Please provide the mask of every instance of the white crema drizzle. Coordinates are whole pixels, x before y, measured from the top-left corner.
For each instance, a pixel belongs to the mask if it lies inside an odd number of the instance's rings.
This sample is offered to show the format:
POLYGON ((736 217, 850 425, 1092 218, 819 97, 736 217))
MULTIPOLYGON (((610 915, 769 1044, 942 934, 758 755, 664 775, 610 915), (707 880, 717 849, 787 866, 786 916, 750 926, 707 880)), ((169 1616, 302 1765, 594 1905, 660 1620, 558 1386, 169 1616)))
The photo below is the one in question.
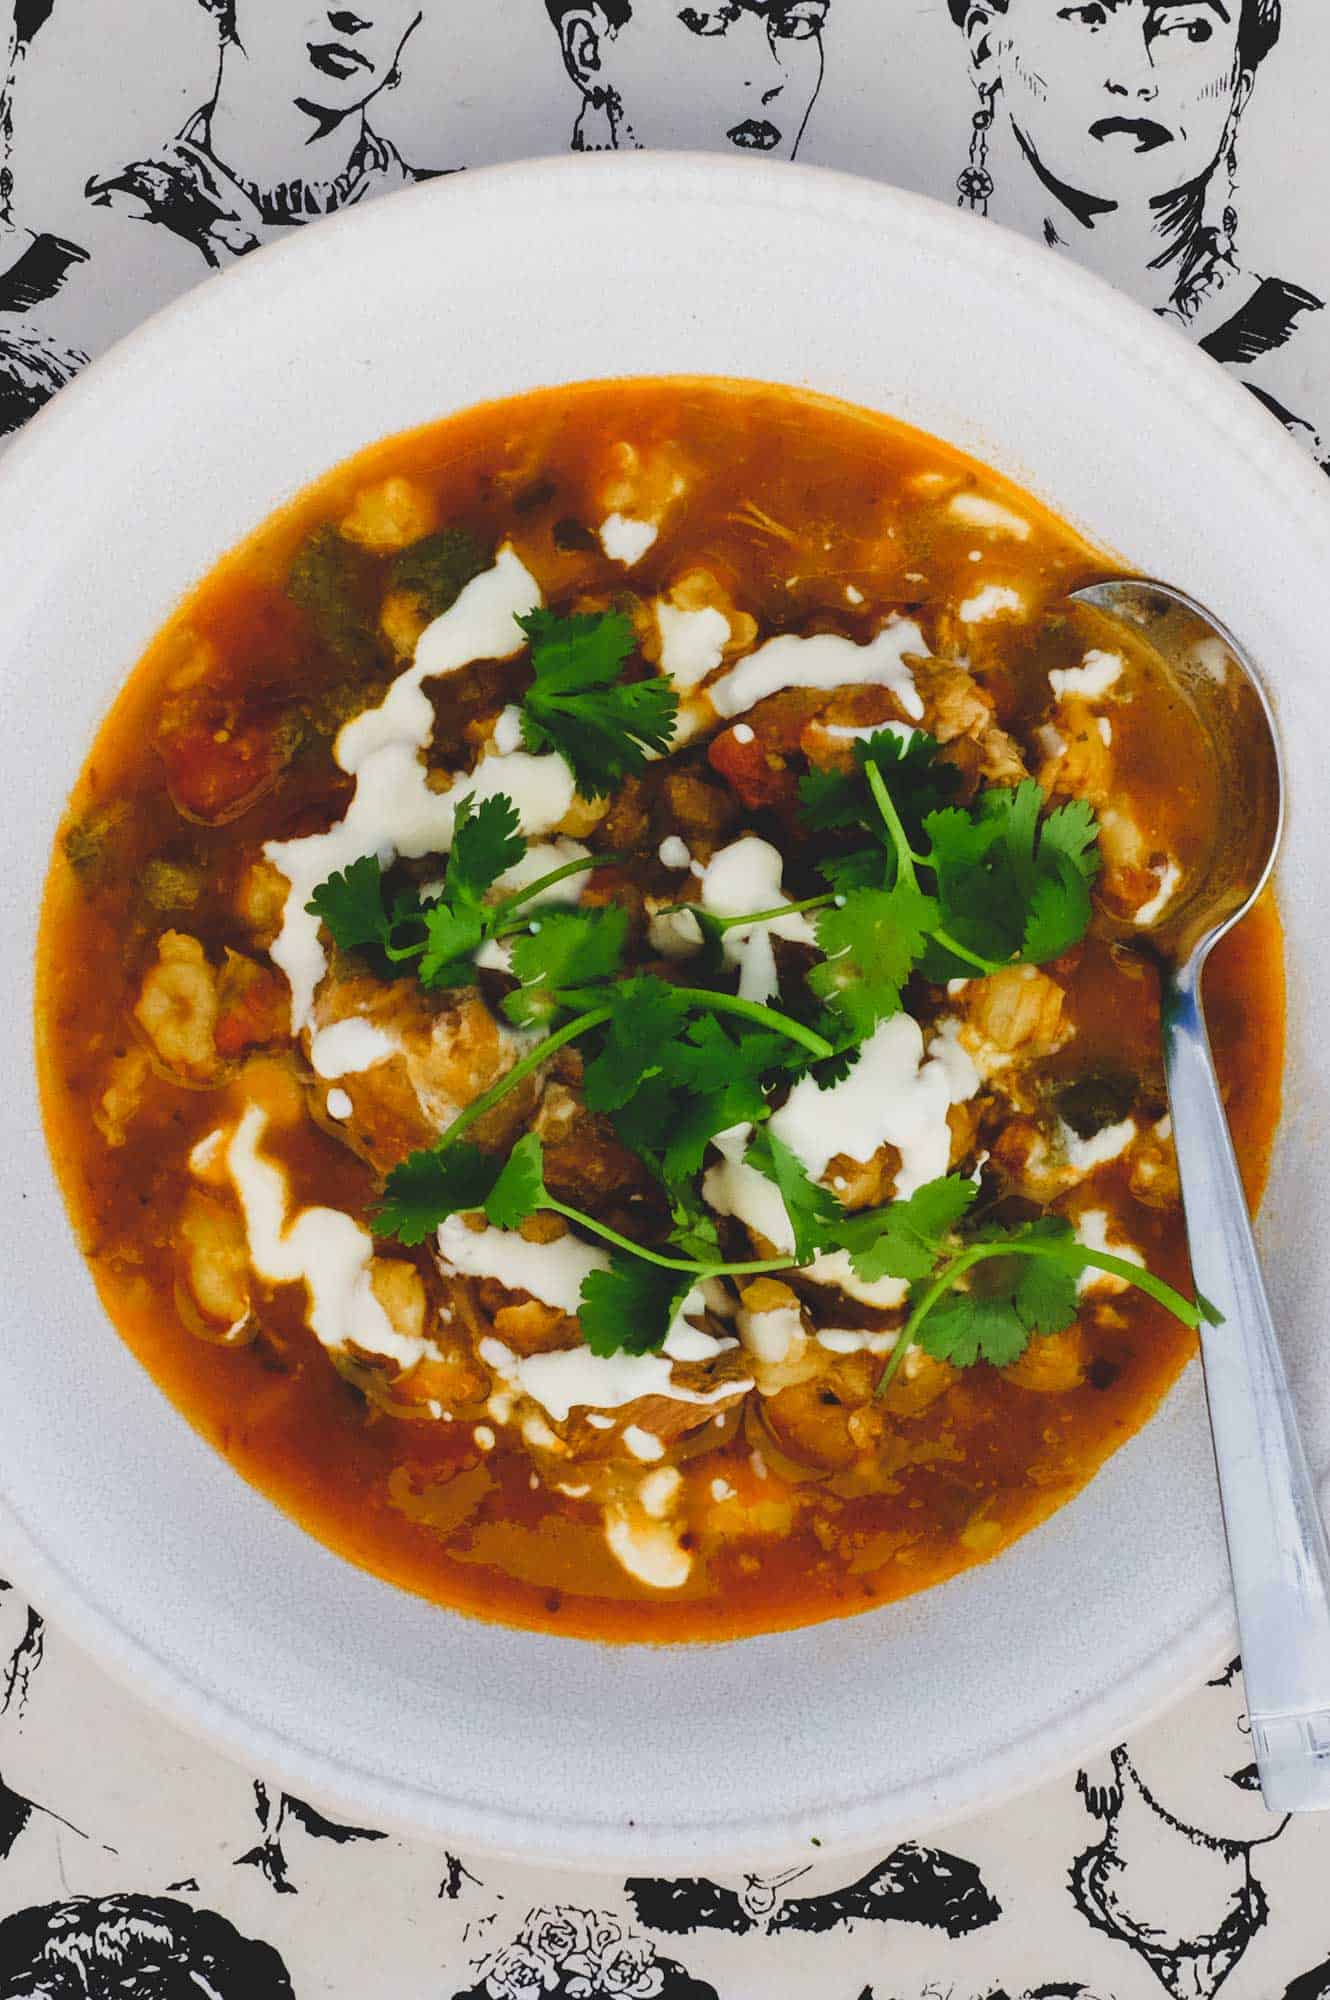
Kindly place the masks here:
POLYGON ((516 620, 541 606, 538 584, 510 548, 504 548, 492 568, 469 583, 452 606, 422 632, 413 663, 390 686, 381 704, 350 721, 338 735, 334 754, 339 767, 356 778, 355 794, 344 818, 323 833, 292 841, 265 843, 265 855, 290 883, 282 927, 269 955, 291 984, 293 1030, 311 1026, 314 993, 327 968, 317 920, 305 907, 316 886, 368 853, 387 867, 395 857, 416 858, 451 848, 457 809, 468 795, 480 800, 503 791, 515 800, 524 835, 544 835, 566 815, 574 796, 573 774, 557 754, 535 755, 520 750, 490 755, 443 793, 431 790, 420 754, 431 740, 435 714, 423 684, 481 660, 512 658, 527 642, 516 620))

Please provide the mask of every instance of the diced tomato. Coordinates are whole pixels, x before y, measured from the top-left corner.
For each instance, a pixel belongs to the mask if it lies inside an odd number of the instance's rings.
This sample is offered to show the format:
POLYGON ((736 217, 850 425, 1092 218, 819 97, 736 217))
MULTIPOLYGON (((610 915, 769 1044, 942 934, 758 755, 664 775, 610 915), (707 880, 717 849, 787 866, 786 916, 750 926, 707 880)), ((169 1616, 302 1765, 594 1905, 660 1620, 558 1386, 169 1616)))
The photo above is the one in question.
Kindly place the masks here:
POLYGON ((746 740, 738 735, 735 729, 728 729, 712 741, 708 751, 709 761, 749 809, 786 805, 792 802, 796 788, 792 773, 780 762, 772 763, 758 738, 750 733, 746 740))
POLYGON ((168 787, 179 810, 189 818, 209 824, 224 823, 246 810, 274 784, 295 749, 299 731, 282 715, 235 719, 215 696, 192 690, 167 702, 155 744, 165 767, 168 787))
POLYGON ((234 956, 222 978, 222 1005, 213 1038, 219 1056, 230 1059, 247 1048, 261 1046, 290 1034, 289 1000, 283 984, 274 974, 234 956))

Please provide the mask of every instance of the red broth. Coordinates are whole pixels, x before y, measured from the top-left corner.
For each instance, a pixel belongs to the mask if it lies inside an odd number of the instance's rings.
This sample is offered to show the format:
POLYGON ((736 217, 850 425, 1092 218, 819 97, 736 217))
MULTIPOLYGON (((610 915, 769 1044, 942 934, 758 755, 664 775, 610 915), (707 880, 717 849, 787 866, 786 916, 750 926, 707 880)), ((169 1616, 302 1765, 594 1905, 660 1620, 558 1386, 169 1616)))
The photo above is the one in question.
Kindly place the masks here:
MULTIPOLYGON (((1112 689, 1051 691, 1049 671, 1073 671, 1104 633, 1056 606, 1070 588, 1109 572, 1101 556, 1031 498, 943 444, 880 418, 788 390, 670 380, 589 385, 490 405, 370 448, 264 525, 194 590, 126 680, 77 782, 49 876, 39 949, 38 1054, 48 1133, 78 1238, 111 1320, 175 1405, 245 1478, 345 1558, 441 1604, 493 1620, 606 1640, 718 1639, 804 1624, 906 1596, 996 1554, 1070 1498, 1150 1415, 1193 1351, 1193 1335, 1137 1291, 1090 1291, 1068 1333, 1036 1338, 1014 1366, 955 1369, 922 1355, 876 1400, 883 1353, 823 1346, 818 1332, 889 1333, 905 1317, 805 1283, 731 1303, 798 1316, 796 1350, 773 1362, 712 1338, 718 1357, 687 1365, 717 1409, 653 1402, 559 1415, 512 1394, 481 1352, 555 1353, 580 1340, 576 1318, 514 1285, 442 1268, 428 1249, 375 1243, 376 1295, 395 1326, 420 1309, 433 1356, 414 1370, 324 1348, 311 1329, 306 1285, 267 1281, 252 1267, 226 1149, 247 1106, 262 1108, 265 1150, 295 1205, 329 1207, 367 1227, 386 1169, 439 1134, 438 1099, 466 1104, 506 1063, 501 980, 441 996, 334 953, 332 1019, 377 1018, 433 1062, 425 1083, 403 1055, 345 1079, 349 1118, 291 1026, 289 987, 270 955, 286 883, 261 861, 264 843, 320 834, 346 814, 354 783, 333 757, 337 731, 403 673, 431 608, 410 557, 446 529, 516 553, 548 605, 568 614, 620 610, 633 627, 635 676, 661 669, 662 607, 725 621, 725 671, 775 635, 871 642, 894 617, 919 624, 927 656, 914 670, 930 727, 964 789, 1029 776, 1117 817, 1088 937, 1016 990, 982 979, 960 994, 919 981, 906 1000, 931 1035, 949 1015, 986 1078, 949 1112, 952 1169, 983 1174, 988 1193, 1077 1219, 1089 1211, 1183 1290, 1189 1277, 1163 1096, 1156 984, 1145 960, 1122 947, 1123 917, 1153 894, 1168 860, 1186 877, 1203 865, 1218 807, 1192 717, 1147 655, 1129 654, 1112 689), (1066 1092, 1103 1081, 1133 1140, 1098 1166, 1067 1165, 1066 1092), (656 1533, 636 1498, 655 1476, 672 1581, 624 1564, 606 1524, 636 1506, 633 1534, 656 1533), (600 532, 613 515, 655 530, 632 564, 608 556, 600 532), (633 1427, 662 1449, 644 1461, 624 1436, 633 1427)), ((696 898, 698 872, 747 834, 772 840, 803 883, 796 782, 809 768, 846 766, 850 729, 914 720, 883 685, 785 686, 734 718, 707 709, 715 669, 689 695, 697 733, 593 807, 579 796, 551 834, 611 859, 586 874, 583 906, 629 910, 634 966, 661 969, 650 922, 668 902, 696 898), (666 866, 671 839, 699 868, 666 866)), ((1269 897, 1215 955, 1206 990, 1231 1123, 1252 1202, 1260 1198, 1279 1112, 1285 1000, 1279 918, 1269 897)), ((511 1102, 497 1145, 545 1119, 546 1148, 590 1212, 639 1213, 641 1164, 579 1106, 579 1066, 566 1058, 511 1102)), ((500 719, 532 680, 520 651, 426 683, 435 718, 426 760, 439 790, 493 749, 500 719)), ((872 1161, 831 1160, 844 1199, 889 1200, 902 1153, 885 1142, 872 1161)), ((804 971, 799 943, 779 949, 781 992, 804 971)), ((548 1215, 526 1230, 551 1255, 548 1215)))

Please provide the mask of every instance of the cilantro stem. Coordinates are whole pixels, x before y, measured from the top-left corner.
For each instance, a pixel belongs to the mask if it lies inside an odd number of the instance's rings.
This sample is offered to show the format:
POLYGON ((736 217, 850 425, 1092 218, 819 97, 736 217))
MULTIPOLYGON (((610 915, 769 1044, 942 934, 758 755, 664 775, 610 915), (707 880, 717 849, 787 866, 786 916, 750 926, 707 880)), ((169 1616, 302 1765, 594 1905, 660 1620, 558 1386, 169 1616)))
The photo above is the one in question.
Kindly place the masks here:
POLYGON ((795 1268, 790 1257, 742 1263, 706 1263, 689 1259, 677 1259, 651 1250, 635 1242, 576 1208, 561 1203, 546 1191, 538 1206, 558 1214, 572 1223, 637 1258, 665 1269, 707 1277, 756 1275, 795 1268))
POLYGON ((495 935, 501 934, 500 927, 508 922, 519 908, 563 880, 580 873, 590 872, 599 867, 613 865, 628 858, 621 854, 590 854, 572 860, 538 878, 524 888, 503 899, 488 913, 491 933, 495 935))
POLYGON ((518 1084, 540 1067, 557 1050, 610 1019, 613 1011, 609 1006, 600 1006, 586 1011, 546 1037, 520 1059, 486 1091, 462 1111, 437 1141, 433 1151, 441 1152, 454 1143, 518 1084))
POLYGON ((922 863, 927 857, 915 853, 910 846, 903 825, 878 766, 872 759, 866 761, 863 767, 872 795, 889 833, 896 853, 899 876, 911 887, 917 887, 916 862, 922 863))
POLYGON ((938 927, 930 933, 933 940, 963 962, 973 966, 983 975, 991 975, 1006 969, 1003 962, 993 961, 971 951, 957 940, 944 928, 938 927))
MULTIPOLYGON (((929 855, 918 853, 910 847, 903 825, 877 764, 869 759, 863 767, 874 799, 891 836, 897 857, 899 876, 912 887, 918 888, 916 865, 929 866, 929 855)), ((945 928, 937 927, 929 932, 935 942, 963 962, 985 975, 990 975, 1003 969, 1002 964, 975 953, 960 943, 945 928)))
POLYGON ((821 1059, 836 1054, 835 1046, 817 1033, 782 1012, 739 996, 705 989, 674 987, 673 991, 679 998, 714 1011, 738 1016, 770 1029, 798 1043, 821 1059))
MULTIPOLYGON (((708 927, 721 936, 733 928, 749 926, 828 907, 836 901, 834 892, 825 892, 805 900, 784 903, 773 908, 721 918, 708 913, 708 927)), ((685 902, 665 907, 658 914, 686 913, 696 917, 698 913, 696 905, 685 902)))
POLYGON ((963 1273, 986 1259, 1015 1255, 1042 1257, 1079 1272, 1092 1268, 1117 1276, 1148 1295, 1194 1332, 1204 1316, 1200 1308, 1155 1274, 1123 1258, 1074 1244, 1052 1244, 1036 1241, 1009 1240, 972 1245, 945 1263, 910 1313, 877 1384, 876 1396, 884 1395, 925 1319, 963 1273))

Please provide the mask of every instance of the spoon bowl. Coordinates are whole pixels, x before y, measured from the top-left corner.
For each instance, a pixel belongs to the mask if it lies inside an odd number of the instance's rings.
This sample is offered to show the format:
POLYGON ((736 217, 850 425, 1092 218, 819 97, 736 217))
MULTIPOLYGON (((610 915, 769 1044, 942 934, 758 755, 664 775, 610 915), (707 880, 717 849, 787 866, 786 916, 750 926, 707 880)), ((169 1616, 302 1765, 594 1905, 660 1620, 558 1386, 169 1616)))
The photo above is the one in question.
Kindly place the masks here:
POLYGON ((1216 941, 1239 921, 1271 877, 1285 821, 1283 761, 1274 712, 1257 670, 1231 633, 1204 606, 1171 585, 1148 579, 1115 578, 1072 592, 1070 599, 1130 628, 1159 656, 1194 710, 1216 766, 1222 810, 1218 837, 1207 869, 1185 896, 1169 902, 1159 920, 1144 933, 1153 951, 1179 967, 1198 953, 1202 960, 1216 941))
POLYGON ((1330 1549, 1295 1416, 1206 1030, 1200 979, 1211 948, 1244 915, 1270 878, 1284 825, 1283 763, 1273 711, 1256 669, 1232 635, 1197 602, 1166 583, 1125 578, 1089 586, 1071 599, 1130 629, 1149 644, 1191 703, 1217 768, 1222 817, 1209 862, 1187 893, 1166 904, 1158 921, 1135 934, 1160 965, 1164 1059, 1196 1293, 1214 1315, 1199 1336, 1241 1642, 1250 1726, 1263 1795, 1271 1811, 1330 1809, 1330 1549))

